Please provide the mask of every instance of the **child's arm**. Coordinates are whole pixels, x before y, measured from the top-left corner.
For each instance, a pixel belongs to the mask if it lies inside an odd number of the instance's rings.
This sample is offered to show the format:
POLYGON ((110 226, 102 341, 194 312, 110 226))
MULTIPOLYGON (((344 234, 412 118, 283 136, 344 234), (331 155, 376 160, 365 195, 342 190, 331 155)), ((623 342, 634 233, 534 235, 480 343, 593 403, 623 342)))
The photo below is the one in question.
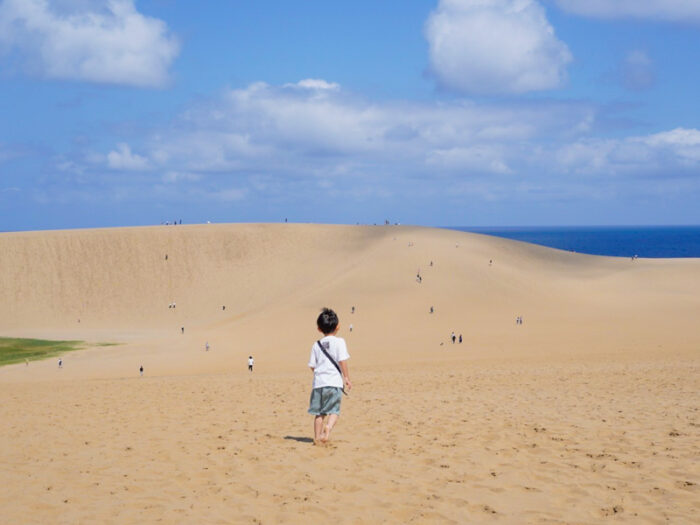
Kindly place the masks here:
POLYGON ((341 369, 344 382, 344 383, 348 390, 352 390, 352 384, 349 378, 349 372, 348 368, 347 363, 346 361, 341 361, 340 360, 339 365, 341 369))

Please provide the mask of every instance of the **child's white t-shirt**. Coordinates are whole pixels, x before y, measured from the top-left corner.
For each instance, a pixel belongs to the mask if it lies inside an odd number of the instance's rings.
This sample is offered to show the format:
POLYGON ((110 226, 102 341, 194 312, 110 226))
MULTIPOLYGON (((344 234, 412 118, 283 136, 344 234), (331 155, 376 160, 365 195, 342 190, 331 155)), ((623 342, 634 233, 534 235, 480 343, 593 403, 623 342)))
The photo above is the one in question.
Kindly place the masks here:
MULTIPOLYGON (((314 368, 313 389, 328 386, 343 388, 344 384, 342 376, 321 350, 316 342, 312 345, 308 366, 314 368)), ((320 341, 326 350, 337 363, 344 361, 350 358, 344 338, 337 337, 332 335, 323 337, 320 341)))

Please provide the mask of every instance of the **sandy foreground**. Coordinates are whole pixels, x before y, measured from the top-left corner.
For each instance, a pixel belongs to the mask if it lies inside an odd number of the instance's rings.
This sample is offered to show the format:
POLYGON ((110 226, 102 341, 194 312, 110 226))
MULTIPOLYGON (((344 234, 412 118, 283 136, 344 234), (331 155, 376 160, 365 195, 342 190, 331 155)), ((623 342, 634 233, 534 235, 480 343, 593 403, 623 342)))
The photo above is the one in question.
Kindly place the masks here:
POLYGON ((462 232, 406 227, 358 227, 307 225, 205 225, 0 234, 0 335, 85 339, 88 349, 64 355, 61 371, 54 359, 0 368, 0 520, 4 523, 299 523, 312 521, 350 523, 699 523, 700 515, 700 261, 590 257, 462 232), (351 355, 350 369, 355 388, 343 402, 342 416, 327 447, 312 445, 312 417, 306 414, 311 377, 306 365, 320 306, 336 308, 351 355), (245 360, 252 353, 256 361, 254 373, 248 373, 245 360), (450 342, 451 332, 463 335, 463 344, 450 342))

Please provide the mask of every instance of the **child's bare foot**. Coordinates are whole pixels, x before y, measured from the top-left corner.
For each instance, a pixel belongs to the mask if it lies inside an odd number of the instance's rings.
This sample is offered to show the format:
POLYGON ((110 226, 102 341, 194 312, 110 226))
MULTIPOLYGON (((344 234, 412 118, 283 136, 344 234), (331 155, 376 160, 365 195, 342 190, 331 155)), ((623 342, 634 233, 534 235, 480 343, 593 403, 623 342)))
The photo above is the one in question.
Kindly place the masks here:
POLYGON ((320 436, 320 440, 323 444, 327 443, 330 437, 331 430, 331 426, 327 424, 324 426, 320 436))

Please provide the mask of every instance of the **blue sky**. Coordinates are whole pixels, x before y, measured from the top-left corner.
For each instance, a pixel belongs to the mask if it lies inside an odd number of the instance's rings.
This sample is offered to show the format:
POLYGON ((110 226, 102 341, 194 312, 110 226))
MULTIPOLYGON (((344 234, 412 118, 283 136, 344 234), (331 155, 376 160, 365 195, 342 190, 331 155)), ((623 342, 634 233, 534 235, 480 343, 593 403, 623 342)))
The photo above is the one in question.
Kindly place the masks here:
POLYGON ((700 3, 683 0, 539 0, 283 1, 177 2, 173 0, 0 0, 0 231, 157 224, 180 219, 184 222, 275 222, 381 223, 385 220, 434 226, 700 224, 700 111, 696 91, 700 81, 700 3))

